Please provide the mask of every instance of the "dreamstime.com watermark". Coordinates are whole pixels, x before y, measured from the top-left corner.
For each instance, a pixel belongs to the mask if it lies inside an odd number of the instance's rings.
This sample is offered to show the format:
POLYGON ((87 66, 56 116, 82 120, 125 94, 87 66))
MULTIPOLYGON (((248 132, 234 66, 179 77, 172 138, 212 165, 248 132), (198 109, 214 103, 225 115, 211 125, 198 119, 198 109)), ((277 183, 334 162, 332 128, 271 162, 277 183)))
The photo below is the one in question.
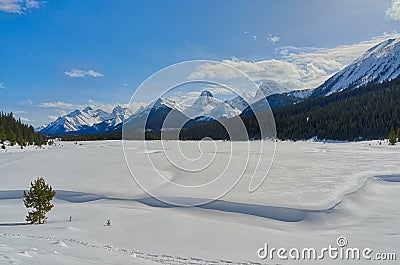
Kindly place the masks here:
POLYGON ((267 242, 263 247, 258 249, 257 254, 258 258, 264 260, 268 259, 272 261, 277 259, 284 260, 323 260, 327 259, 336 260, 355 260, 378 261, 393 261, 397 259, 396 253, 379 253, 370 248, 365 248, 361 249, 356 247, 348 247, 348 241, 346 237, 341 236, 337 238, 335 246, 330 245, 326 247, 318 249, 316 248, 305 248, 301 249, 297 248, 270 248, 267 242))

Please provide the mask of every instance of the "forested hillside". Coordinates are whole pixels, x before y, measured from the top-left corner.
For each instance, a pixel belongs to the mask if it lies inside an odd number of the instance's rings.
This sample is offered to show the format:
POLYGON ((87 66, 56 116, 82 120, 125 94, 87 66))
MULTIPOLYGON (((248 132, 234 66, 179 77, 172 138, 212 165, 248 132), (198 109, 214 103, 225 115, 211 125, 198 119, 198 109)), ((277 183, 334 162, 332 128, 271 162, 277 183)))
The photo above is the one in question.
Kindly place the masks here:
POLYGON ((391 127, 400 128, 400 79, 398 78, 381 84, 372 84, 353 90, 348 90, 325 97, 305 101, 295 105, 278 109, 274 111, 277 129, 278 137, 282 139, 307 139, 316 136, 320 139, 345 140, 374 139, 386 138, 391 127))
POLYGON ((33 127, 29 125, 23 124, 20 119, 15 119, 12 112, 8 114, 1 111, 0 116, 0 142, 9 141, 12 146, 18 143, 21 147, 34 144, 39 146, 43 145, 46 141, 44 137, 40 134, 36 133, 35 132, 33 127))

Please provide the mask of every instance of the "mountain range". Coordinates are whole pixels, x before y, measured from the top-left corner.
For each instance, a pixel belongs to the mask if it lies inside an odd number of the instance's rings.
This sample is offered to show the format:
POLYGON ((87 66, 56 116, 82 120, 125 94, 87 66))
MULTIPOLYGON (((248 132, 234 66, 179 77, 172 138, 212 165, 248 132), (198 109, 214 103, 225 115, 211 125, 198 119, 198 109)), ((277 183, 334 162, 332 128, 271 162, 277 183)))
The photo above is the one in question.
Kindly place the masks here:
POLYGON ((162 128, 164 120, 172 110, 176 121, 169 126, 180 126, 186 121, 185 128, 216 120, 223 120, 249 113, 254 106, 260 107, 260 102, 254 102, 254 98, 260 98, 260 94, 265 96, 271 108, 276 109, 297 104, 307 99, 320 98, 347 90, 352 90, 364 85, 378 83, 391 80, 400 76, 400 39, 389 39, 365 51, 363 55, 348 66, 331 77, 318 87, 314 89, 290 91, 275 81, 269 80, 261 80, 257 82, 259 89, 256 95, 244 95, 223 101, 214 97, 211 91, 204 90, 191 106, 184 106, 173 100, 166 98, 162 98, 145 106, 143 103, 133 110, 129 110, 125 107, 117 106, 110 113, 100 109, 95 110, 90 107, 80 110, 75 110, 44 127, 38 131, 44 134, 89 134, 121 131, 124 118, 130 124, 130 128, 141 129, 145 128, 156 131, 162 128))
POLYGON ((60 134, 77 133, 83 134, 88 133, 96 133, 103 132, 114 131, 117 126, 122 123, 127 113, 127 107, 117 106, 109 113, 101 109, 94 109, 89 106, 81 110, 77 109, 66 115, 60 117, 55 121, 44 127, 39 130, 40 133, 47 134, 60 134))

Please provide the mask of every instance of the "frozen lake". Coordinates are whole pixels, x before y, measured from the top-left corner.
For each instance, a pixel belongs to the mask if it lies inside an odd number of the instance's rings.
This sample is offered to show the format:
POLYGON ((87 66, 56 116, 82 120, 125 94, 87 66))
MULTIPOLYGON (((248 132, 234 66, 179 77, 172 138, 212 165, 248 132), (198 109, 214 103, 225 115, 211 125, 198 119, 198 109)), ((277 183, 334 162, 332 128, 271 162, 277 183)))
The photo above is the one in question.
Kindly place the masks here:
MULTIPOLYGON (((231 177, 243 172, 242 177, 234 188, 215 202, 198 207, 173 207, 151 198, 134 181, 127 166, 120 140, 119 141, 83 142, 77 145, 71 142, 61 142, 44 150, 26 149, 22 151, 14 148, 0 154, 0 263, 33 264, 191 264, 221 264, 258 262, 262 264, 307 264, 322 261, 262 260, 257 257, 257 250, 266 243, 272 247, 325 247, 331 244, 335 246, 338 236, 345 236, 352 247, 371 248, 378 252, 396 252, 400 243, 400 182, 400 146, 378 145, 376 141, 352 143, 277 142, 274 161, 266 179, 255 192, 249 192, 248 187, 252 177, 251 170, 241 170, 248 155, 246 166, 251 169, 256 166, 260 152, 271 153, 271 142, 266 142, 260 151, 260 142, 233 142, 234 153, 230 154, 231 142, 221 142, 200 148, 198 142, 180 142, 180 150, 175 142, 146 142, 147 149, 138 142, 129 142, 124 146, 131 171, 145 178, 153 176, 154 170, 143 158, 144 154, 152 159, 156 168, 171 181, 183 185, 201 185, 212 180, 213 174, 198 174, 193 177, 176 169, 166 157, 177 157, 181 153, 194 161, 202 151, 206 159, 212 159, 216 148, 216 164, 208 168, 209 172, 221 171, 231 177), (22 202, 22 193, 37 176, 42 176, 57 192, 54 209, 50 212, 48 224, 43 225, 23 225, 26 212, 22 202), (103 225, 109 217, 113 224, 109 227, 103 225), (230 163, 228 171, 224 171, 224 162, 230 163), (72 222, 67 221, 72 215, 72 222)), ((210 194, 191 192, 179 194, 179 200, 188 201, 214 196, 213 190, 210 194)), ((163 194, 165 187, 156 183, 151 193, 163 194)), ((269 161, 267 155, 260 163, 268 170, 269 161)), ((341 261, 346 263, 364 264, 365 260, 358 261, 341 261)), ((342 262, 326 259, 323 264, 342 262)), ((166 198, 174 195, 174 190, 165 193, 166 198)), ((257 172, 255 178, 262 179, 262 172, 257 172)), ((191 167, 189 161, 184 167, 191 167)))

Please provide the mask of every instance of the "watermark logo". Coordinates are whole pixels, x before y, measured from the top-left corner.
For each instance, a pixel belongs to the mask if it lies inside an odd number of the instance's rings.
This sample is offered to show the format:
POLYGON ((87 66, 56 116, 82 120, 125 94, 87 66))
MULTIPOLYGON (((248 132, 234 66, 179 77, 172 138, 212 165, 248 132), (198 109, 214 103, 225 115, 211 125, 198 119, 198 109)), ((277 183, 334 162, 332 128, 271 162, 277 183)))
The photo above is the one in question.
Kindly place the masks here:
POLYGON ((347 238, 343 236, 341 236, 337 238, 337 242, 336 240, 338 246, 342 248, 347 246, 348 244, 347 238))
POLYGON ((213 61, 189 61, 167 67, 152 75, 136 89, 130 101, 128 109, 134 109, 138 102, 152 102, 126 118, 123 124, 122 134, 124 155, 131 174, 136 183, 149 195, 168 204, 183 206, 195 206, 211 202, 223 196, 231 190, 245 177, 249 193, 257 190, 266 178, 274 158, 276 131, 274 117, 266 98, 269 92, 261 89, 251 78, 233 66, 213 61), (248 132, 246 122, 256 122, 258 129, 254 132, 248 132), (182 142, 190 131, 190 138, 198 141, 182 142), (251 138, 264 139, 256 144, 250 143, 251 138), (255 114, 255 120, 246 120, 245 116, 255 114), (216 139, 211 138, 217 130, 221 135, 216 139), (204 127, 192 125, 201 125, 207 122, 212 125, 204 127), (222 143, 221 139, 231 140, 222 143), (156 139, 162 141, 149 141, 156 139))
POLYGON ((374 252, 374 250, 370 248, 365 248, 361 249, 356 247, 348 247, 349 242, 345 236, 339 236, 336 241, 336 245, 330 245, 326 247, 318 249, 316 248, 289 248, 291 249, 270 247, 267 243, 262 247, 258 249, 257 254, 258 258, 264 260, 268 259, 272 261, 273 260, 323 260, 327 259, 336 260, 347 260, 386 261, 391 261, 396 260, 396 253, 390 253, 374 252))

